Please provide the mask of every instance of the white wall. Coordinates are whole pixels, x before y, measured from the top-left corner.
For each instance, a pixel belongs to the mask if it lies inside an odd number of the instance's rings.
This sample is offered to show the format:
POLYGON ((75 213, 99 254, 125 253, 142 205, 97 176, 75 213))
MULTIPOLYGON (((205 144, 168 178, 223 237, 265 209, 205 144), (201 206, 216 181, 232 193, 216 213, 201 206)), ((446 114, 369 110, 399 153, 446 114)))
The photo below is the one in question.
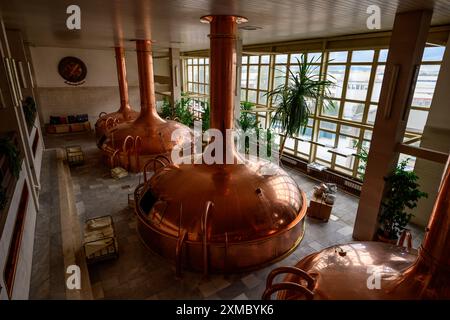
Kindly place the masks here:
MULTIPOLYGON (((61 116, 76 114, 87 113, 93 126, 100 112, 112 112, 118 109, 120 104, 115 59, 114 49, 103 50, 47 47, 30 47, 35 72, 40 112, 44 123, 48 123, 50 115, 61 116), (59 61, 66 56, 73 56, 79 58, 87 65, 87 75, 85 81, 82 85, 74 86, 66 84, 57 69, 59 61)), ((129 88, 130 105, 137 111, 140 107, 137 65, 136 55, 135 51, 126 51, 127 76, 129 88)), ((170 71, 167 59, 154 59, 154 75, 168 76, 170 71)), ((157 86, 157 90, 168 90, 157 86)))
POLYGON ((0 293, 0 300, 6 300, 8 297, 3 275, 6 261, 8 256, 11 240, 24 183, 27 182, 29 192, 27 210, 25 215, 24 228, 23 228, 19 254, 16 269, 12 294, 11 299, 27 299, 29 295, 29 291, 31 275, 34 240, 34 234, 36 216, 37 212, 31 195, 30 182, 26 174, 25 161, 22 164, 20 176, 16 184, 14 194, 7 214, 7 218, 0 240, 0 270, 2 275, 0 282, 2 289, 0 293))

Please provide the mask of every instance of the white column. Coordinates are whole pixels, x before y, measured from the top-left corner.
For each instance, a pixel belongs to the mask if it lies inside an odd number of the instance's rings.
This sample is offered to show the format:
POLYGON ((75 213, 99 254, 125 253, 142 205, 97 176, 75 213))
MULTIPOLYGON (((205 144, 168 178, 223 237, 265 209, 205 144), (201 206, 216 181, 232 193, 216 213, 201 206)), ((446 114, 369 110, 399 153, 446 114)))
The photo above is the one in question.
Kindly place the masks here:
POLYGON ((403 141, 412 96, 408 93, 412 90, 415 72, 420 65, 426 41, 431 20, 432 12, 428 11, 413 11, 397 13, 395 19, 389 46, 389 53, 386 64, 385 72, 381 89, 379 104, 375 121, 368 161, 353 233, 353 237, 358 240, 373 240, 377 231, 379 214, 387 185, 384 178, 394 170, 398 159, 397 145, 403 141))
POLYGON ((170 87, 171 96, 170 101, 172 105, 175 105, 176 101, 180 100, 181 96, 181 83, 182 85, 181 77, 180 48, 169 48, 169 62, 171 78, 170 87))
MULTIPOLYGON (((450 38, 449 38, 438 78, 432 102, 420 145, 421 147, 443 152, 449 153, 450 149, 450 89, 450 38)), ((445 165, 427 160, 417 158, 414 171, 419 177, 420 190, 428 193, 428 198, 420 200, 417 208, 413 211, 414 215, 412 222, 425 227, 428 223, 429 218, 436 198, 438 189, 445 165)))

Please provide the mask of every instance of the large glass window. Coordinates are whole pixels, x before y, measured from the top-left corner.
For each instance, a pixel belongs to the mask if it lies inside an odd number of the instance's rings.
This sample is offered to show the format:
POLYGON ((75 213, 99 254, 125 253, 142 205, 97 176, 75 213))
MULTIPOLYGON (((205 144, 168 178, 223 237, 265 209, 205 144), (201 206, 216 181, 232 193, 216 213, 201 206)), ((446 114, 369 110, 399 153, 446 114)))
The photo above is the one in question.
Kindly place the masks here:
POLYGON ((265 106, 267 105, 267 93, 269 89, 270 61, 270 55, 254 55, 250 56, 242 56, 241 83, 241 101, 248 101, 255 104, 265 106))
POLYGON ((209 58, 190 58, 185 60, 185 64, 187 72, 186 79, 186 86, 185 91, 190 94, 200 94, 209 95, 209 58))
MULTIPOLYGON (((388 53, 388 49, 365 49, 316 52, 305 52, 308 60, 314 63, 314 72, 319 78, 327 74, 327 79, 333 81, 334 85, 330 89, 330 95, 334 108, 323 108, 323 101, 307 101, 311 114, 307 128, 292 138, 286 139, 285 150, 286 154, 302 158, 310 162, 316 161, 349 176, 358 177, 361 172, 356 154, 363 148, 369 150, 374 123, 376 118, 388 53)), ((294 73, 298 72, 297 59, 300 59, 302 52, 254 55, 242 56, 241 83, 241 100, 255 103, 260 109, 255 112, 261 126, 268 127, 274 115, 277 101, 267 98, 267 92, 288 82, 288 78, 286 74, 288 70, 294 73)), ((433 96, 445 48, 437 45, 425 48, 421 66, 418 70, 418 76, 408 120, 405 141, 419 141, 424 128, 433 96)), ((187 73, 186 91, 200 93, 202 84, 205 88, 203 92, 207 93, 208 79, 207 74, 208 60, 200 59, 187 59, 186 67, 187 73)), ((275 122, 273 128, 275 132, 283 134, 275 122)))

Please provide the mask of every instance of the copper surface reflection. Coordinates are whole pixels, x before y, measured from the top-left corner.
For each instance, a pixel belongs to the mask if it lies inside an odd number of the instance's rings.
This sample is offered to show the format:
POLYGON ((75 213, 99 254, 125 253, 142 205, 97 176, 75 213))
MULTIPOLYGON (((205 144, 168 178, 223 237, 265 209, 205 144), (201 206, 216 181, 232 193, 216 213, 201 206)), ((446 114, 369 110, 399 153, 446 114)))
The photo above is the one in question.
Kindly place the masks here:
POLYGON ((169 120, 165 120, 160 117, 156 110, 153 68, 153 61, 150 40, 136 40, 136 46, 139 76, 139 81, 141 108, 139 115, 134 121, 119 124, 106 132, 104 140, 101 147, 105 158, 111 167, 119 165, 130 171, 135 172, 141 171, 146 163, 150 160, 162 156, 168 158, 172 149, 178 144, 190 144, 192 137, 192 131, 187 127, 178 122, 169 120), (172 141, 172 133, 176 130, 180 130, 180 135, 181 139, 177 142, 172 141))
POLYGON ((134 111, 129 104, 128 87, 127 79, 126 74, 126 69, 125 52, 123 47, 115 47, 115 55, 117 70, 118 81, 120 98, 120 108, 116 111, 111 113, 107 113, 103 112, 99 115, 99 118, 96 123, 95 127, 97 142, 106 134, 106 131, 121 123, 134 120, 138 117, 138 112, 134 111))
POLYGON ((284 269, 276 268, 269 274, 266 289, 263 295, 263 299, 269 299, 276 294, 278 299, 450 299, 450 175, 449 158, 424 239, 419 251, 397 245, 378 242, 359 242, 331 247, 307 256, 297 263, 295 267, 284 269), (281 283, 273 283, 274 276, 282 272, 288 274, 281 283), (309 284, 306 288, 305 278, 311 279, 309 284), (376 277, 379 277, 379 287, 374 287, 377 283, 376 277))

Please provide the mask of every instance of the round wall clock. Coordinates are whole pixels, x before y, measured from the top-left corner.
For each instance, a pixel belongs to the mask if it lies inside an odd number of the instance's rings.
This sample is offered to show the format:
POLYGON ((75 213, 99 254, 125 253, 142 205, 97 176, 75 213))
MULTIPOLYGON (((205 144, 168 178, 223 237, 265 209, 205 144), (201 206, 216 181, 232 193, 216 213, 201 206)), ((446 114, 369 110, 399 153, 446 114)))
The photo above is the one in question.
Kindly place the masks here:
POLYGON ((79 85, 83 83, 85 78, 87 74, 87 70, 86 66, 83 61, 78 58, 69 56, 62 58, 58 65, 58 71, 61 77, 65 79, 67 84, 75 85, 79 85))

